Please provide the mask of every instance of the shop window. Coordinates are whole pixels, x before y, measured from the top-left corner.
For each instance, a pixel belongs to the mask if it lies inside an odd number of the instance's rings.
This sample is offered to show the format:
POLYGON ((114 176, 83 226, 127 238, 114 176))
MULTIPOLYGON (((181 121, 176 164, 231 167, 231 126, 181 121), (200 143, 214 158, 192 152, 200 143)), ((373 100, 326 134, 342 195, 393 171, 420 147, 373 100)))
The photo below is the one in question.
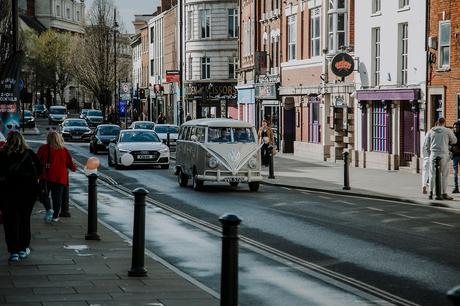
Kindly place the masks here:
POLYGON ((319 144, 321 141, 321 134, 320 111, 320 99, 317 97, 310 97, 309 101, 308 118, 308 142, 310 143, 314 143, 319 144))
POLYGON ((379 101, 374 101, 372 105, 372 150, 376 152, 388 152, 388 148, 387 143, 388 135, 387 126, 388 126, 386 109, 383 102, 379 101))

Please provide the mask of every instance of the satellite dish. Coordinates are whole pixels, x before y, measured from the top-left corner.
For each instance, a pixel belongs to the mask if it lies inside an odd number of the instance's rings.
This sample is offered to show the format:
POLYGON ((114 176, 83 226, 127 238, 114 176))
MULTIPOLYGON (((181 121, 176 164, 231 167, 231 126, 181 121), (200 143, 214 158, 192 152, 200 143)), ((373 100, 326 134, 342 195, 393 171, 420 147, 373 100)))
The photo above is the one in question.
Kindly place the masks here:
POLYGON ((121 162, 123 166, 127 166, 125 167, 131 166, 134 161, 134 159, 133 155, 129 154, 130 153, 125 153, 121 158, 121 162))

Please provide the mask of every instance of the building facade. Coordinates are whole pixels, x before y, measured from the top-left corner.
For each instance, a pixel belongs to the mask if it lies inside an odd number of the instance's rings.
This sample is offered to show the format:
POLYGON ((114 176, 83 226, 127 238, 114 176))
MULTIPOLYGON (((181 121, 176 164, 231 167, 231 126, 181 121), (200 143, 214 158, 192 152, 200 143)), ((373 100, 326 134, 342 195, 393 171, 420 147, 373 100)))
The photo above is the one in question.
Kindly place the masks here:
POLYGON ((287 3, 283 2, 281 22, 282 26, 281 39, 281 50, 282 54, 281 67, 281 86, 279 92, 282 103, 282 115, 281 132, 283 152, 290 153, 312 159, 337 161, 342 159, 342 153, 353 149, 354 131, 353 103, 355 58, 353 53, 354 39, 354 0, 311 0, 307 1, 291 1, 287 3))
POLYGON ((238 10, 238 1, 233 0, 219 1, 205 0, 199 1, 186 0, 183 7, 184 17, 183 23, 185 27, 184 34, 184 73, 185 113, 189 113, 193 118, 214 117, 227 117, 238 118, 238 113, 236 96, 236 73, 238 62, 238 37, 239 33, 238 10))
POLYGON ((428 16, 428 38, 427 40, 429 53, 428 60, 428 64, 426 119, 426 129, 431 128, 434 121, 442 117, 446 117, 448 127, 460 119, 460 80, 458 77, 460 70, 460 65, 459 56, 460 50, 457 42, 459 35, 458 23, 460 22, 460 3, 457 1, 448 2, 437 0, 431 0, 428 16))
POLYGON ((356 41, 355 51, 359 61, 359 69, 356 75, 356 102, 355 106, 356 130, 355 160, 360 167, 394 170, 404 167, 418 168, 420 152, 420 139, 423 138, 426 82, 426 53, 425 49, 426 1, 410 1, 357 0, 356 5, 356 41))

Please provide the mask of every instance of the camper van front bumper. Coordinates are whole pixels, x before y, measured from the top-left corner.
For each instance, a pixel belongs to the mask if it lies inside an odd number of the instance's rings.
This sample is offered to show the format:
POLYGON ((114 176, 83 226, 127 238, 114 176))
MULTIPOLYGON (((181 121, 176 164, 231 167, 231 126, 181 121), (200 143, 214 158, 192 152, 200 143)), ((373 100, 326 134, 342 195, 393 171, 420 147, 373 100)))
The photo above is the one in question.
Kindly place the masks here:
POLYGON ((260 171, 241 171, 235 174, 229 171, 213 170, 205 171, 204 175, 199 175, 196 177, 200 180, 206 181, 227 182, 240 182, 244 183, 255 182, 259 182, 263 180, 260 171))

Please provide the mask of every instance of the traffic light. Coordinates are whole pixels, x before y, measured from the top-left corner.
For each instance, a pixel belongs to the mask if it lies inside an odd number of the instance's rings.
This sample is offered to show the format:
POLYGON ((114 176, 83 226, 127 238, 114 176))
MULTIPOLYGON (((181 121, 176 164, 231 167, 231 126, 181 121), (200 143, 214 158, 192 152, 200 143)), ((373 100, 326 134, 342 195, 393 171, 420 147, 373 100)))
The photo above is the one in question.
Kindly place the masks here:
POLYGON ((140 99, 145 99, 145 89, 141 88, 139 91, 140 99))

